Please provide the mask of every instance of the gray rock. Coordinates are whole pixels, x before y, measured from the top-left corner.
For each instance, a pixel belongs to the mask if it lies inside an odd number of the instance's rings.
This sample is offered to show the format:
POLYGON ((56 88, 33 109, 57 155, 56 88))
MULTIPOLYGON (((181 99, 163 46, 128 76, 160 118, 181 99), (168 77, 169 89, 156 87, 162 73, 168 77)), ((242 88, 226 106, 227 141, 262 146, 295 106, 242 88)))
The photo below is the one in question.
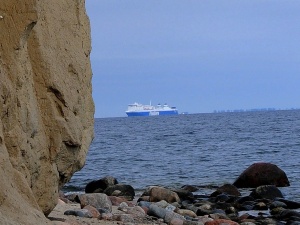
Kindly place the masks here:
POLYGON ((167 210, 158 206, 154 204, 152 204, 149 206, 148 215, 153 216, 164 219, 165 216, 167 212, 167 210))
POLYGON ((240 225, 257 225, 255 223, 251 222, 244 222, 240 223, 240 225))
POLYGON ((89 218, 93 218, 93 215, 86 209, 80 209, 76 210, 68 210, 64 212, 64 215, 71 215, 81 217, 89 218))
POLYGON ((204 223, 200 221, 196 221, 184 220, 183 223, 183 225, 204 225, 204 223))
POLYGON ((112 205, 111 201, 106 194, 100 193, 93 193, 91 194, 83 194, 78 196, 81 207, 82 208, 83 208, 88 205, 90 205, 96 208, 97 209, 104 209, 111 213, 112 209, 112 205))
POLYGON ((178 219, 185 220, 185 218, 181 215, 174 212, 167 211, 164 218, 164 222, 168 223, 173 219, 178 219))
POLYGON ((146 201, 140 201, 139 203, 138 201, 138 206, 143 207, 150 208, 148 207, 152 204, 150 202, 146 201))

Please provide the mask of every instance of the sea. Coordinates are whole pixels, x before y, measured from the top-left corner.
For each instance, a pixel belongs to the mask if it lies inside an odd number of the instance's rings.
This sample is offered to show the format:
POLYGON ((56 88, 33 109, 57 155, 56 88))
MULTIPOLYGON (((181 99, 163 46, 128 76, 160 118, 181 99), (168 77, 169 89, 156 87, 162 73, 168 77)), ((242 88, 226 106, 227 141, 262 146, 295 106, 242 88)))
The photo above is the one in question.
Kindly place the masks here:
MULTIPOLYGON (((279 188, 286 199, 294 200, 300 202, 300 110, 278 110, 273 111, 191 114, 168 116, 104 118, 95 119, 94 131, 95 136, 88 152, 85 165, 82 170, 75 173, 69 182, 64 186, 63 191, 68 192, 83 192, 87 183, 107 176, 114 176, 120 183, 132 185, 137 193, 142 193, 148 186, 157 185, 172 188, 179 188, 185 185, 194 185, 200 187, 196 194, 210 195, 218 186, 230 183, 232 184, 245 169, 256 162, 268 162, 276 165, 285 172, 290 182, 290 187, 279 188)), ((252 190, 242 188, 241 193, 246 194, 252 190)))

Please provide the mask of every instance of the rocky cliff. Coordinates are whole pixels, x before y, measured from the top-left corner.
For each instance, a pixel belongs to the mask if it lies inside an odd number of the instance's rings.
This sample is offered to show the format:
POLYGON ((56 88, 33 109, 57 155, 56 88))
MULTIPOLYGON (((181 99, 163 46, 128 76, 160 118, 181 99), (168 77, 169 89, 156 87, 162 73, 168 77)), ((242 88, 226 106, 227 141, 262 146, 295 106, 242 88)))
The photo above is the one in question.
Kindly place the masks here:
POLYGON ((85 10, 85 0, 53 0, 49 1, 33 0, 2 0, 0 6, 0 168, 0 218, 1 224, 45 224, 49 223, 45 216, 53 209, 56 204, 59 188, 70 179, 73 173, 83 167, 87 151, 93 136, 93 122, 94 107, 91 95, 90 38, 90 26, 85 10))

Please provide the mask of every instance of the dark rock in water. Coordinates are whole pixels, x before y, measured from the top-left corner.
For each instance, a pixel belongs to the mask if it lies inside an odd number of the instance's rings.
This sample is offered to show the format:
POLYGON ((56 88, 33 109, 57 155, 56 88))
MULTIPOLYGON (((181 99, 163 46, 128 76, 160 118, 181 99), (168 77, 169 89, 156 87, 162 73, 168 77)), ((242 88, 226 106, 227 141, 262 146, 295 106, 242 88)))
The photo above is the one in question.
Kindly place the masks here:
POLYGON ((232 206, 232 204, 223 202, 217 202, 214 207, 220 209, 225 210, 232 206))
POLYGON ((239 198, 235 201, 237 202, 235 203, 242 204, 245 202, 252 201, 256 200, 252 197, 250 196, 244 196, 239 198))
POLYGON ((194 198, 194 196, 192 192, 182 189, 172 189, 172 191, 176 192, 182 201, 183 200, 193 200, 194 198))
POLYGON ((292 221, 286 221, 288 222, 284 225, 300 225, 300 221, 296 221, 290 220, 292 221))
POLYGON ((270 214, 276 217, 278 217, 278 215, 282 214, 280 213, 287 209, 281 207, 277 207, 275 208, 270 209, 270 214))
POLYGON ((272 209, 281 207, 282 208, 287 208, 287 206, 284 202, 280 201, 273 201, 269 206, 270 209, 272 210, 272 209))
POLYGON ((183 188, 181 189, 191 192, 195 192, 199 190, 200 189, 195 186, 189 185, 185 185, 181 187, 183 188))
POLYGON ((246 201, 244 202, 240 205, 238 207, 239 210, 243 210, 247 211, 252 210, 254 209, 255 203, 254 201, 246 201))
POLYGON ((94 207, 99 210, 100 209, 104 209, 111 213, 112 209, 112 205, 111 201, 106 194, 98 193, 94 193, 90 194, 83 194, 78 196, 80 202, 81 208, 83 208, 88 205, 90 205, 94 207))
POLYGON ((289 217, 289 220, 292 221, 296 221, 300 222, 300 217, 298 216, 293 216, 289 217))
POLYGON ((231 198, 227 195, 222 193, 223 194, 219 194, 219 195, 215 197, 215 202, 225 202, 229 200, 231 198))
POLYGON ((129 200, 133 200, 135 193, 134 189, 131 185, 121 184, 117 184, 112 186, 107 187, 104 191, 104 193, 110 196, 120 196, 124 197, 129 200))
POLYGON ((270 163, 254 163, 243 172, 237 179, 233 184, 235 186, 239 188, 253 188, 264 185, 274 185, 280 187, 285 187, 290 185, 287 177, 284 171, 279 168, 275 165, 270 163))
POLYGON ((116 178, 110 176, 106 176, 106 177, 99 179, 101 180, 92 181, 87 184, 85 188, 85 192, 88 193, 103 193, 104 190, 110 186, 118 184, 118 180, 117 182, 116 178))
POLYGON ((253 209, 256 210, 268 210, 268 207, 266 203, 262 202, 259 202, 255 204, 253 209))
POLYGON ((285 203, 288 209, 296 209, 300 208, 300 203, 298 202, 293 201, 280 198, 276 198, 276 200, 281 202, 285 203))
POLYGON ((272 185, 263 185, 265 186, 260 186, 256 188, 256 189, 251 192, 250 196, 251 196, 256 199, 263 199, 261 198, 269 199, 274 200, 272 199, 279 198, 283 198, 283 196, 281 192, 276 186, 272 185))
POLYGON ((234 196, 240 196, 241 194, 237 188, 236 187, 236 186, 229 184, 224 184, 224 185, 218 188, 217 189, 216 191, 211 194, 211 197, 215 197, 219 195, 220 194, 226 194, 234 196))
POLYGON ((284 210, 280 213, 279 218, 285 220, 287 220, 292 217, 299 217, 300 219, 300 212, 295 211, 291 210, 287 210, 289 209, 285 210, 284 210))

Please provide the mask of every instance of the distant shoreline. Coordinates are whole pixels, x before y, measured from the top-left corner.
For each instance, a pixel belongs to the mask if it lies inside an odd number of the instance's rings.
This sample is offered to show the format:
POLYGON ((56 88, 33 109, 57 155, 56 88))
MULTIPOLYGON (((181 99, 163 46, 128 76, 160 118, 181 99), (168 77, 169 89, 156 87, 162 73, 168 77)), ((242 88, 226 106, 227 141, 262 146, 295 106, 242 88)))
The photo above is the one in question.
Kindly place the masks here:
POLYGON ((239 112, 256 112, 273 111, 285 111, 292 110, 290 111, 295 110, 300 110, 300 108, 290 108, 284 109, 268 108, 256 108, 252 109, 243 109, 227 110, 215 110, 211 113, 222 113, 239 112))

